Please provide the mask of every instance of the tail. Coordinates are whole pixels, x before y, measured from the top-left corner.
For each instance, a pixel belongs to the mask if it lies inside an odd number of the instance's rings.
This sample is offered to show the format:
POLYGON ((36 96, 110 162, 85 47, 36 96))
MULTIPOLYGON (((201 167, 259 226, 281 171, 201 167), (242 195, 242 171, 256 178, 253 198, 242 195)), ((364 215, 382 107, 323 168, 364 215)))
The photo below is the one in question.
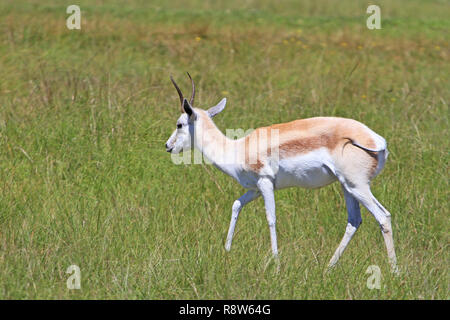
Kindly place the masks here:
POLYGON ((373 149, 365 147, 361 145, 355 141, 352 138, 346 137, 343 138, 349 140, 346 144, 349 143, 359 148, 368 152, 375 153, 387 150, 387 144, 385 140, 380 136, 377 137, 380 139, 376 139, 379 141, 376 141, 377 147, 377 149, 373 149))
POLYGON ((353 139, 346 137, 343 139, 348 139, 350 141, 345 144, 350 143, 354 146, 359 148, 367 152, 371 153, 371 155, 376 157, 377 159, 377 166, 376 168, 373 176, 376 176, 383 169, 388 156, 389 152, 387 148, 387 144, 385 140, 380 136, 378 136, 377 143, 378 148, 377 149, 373 149, 365 147, 356 142, 353 139), (373 153, 377 153, 374 156, 373 153))
POLYGON ((359 148, 368 152, 376 153, 382 151, 386 149, 386 146, 383 147, 379 149, 371 149, 363 146, 353 140, 353 139, 346 137, 343 139, 347 139, 350 141, 346 143, 350 143, 355 146, 359 148))

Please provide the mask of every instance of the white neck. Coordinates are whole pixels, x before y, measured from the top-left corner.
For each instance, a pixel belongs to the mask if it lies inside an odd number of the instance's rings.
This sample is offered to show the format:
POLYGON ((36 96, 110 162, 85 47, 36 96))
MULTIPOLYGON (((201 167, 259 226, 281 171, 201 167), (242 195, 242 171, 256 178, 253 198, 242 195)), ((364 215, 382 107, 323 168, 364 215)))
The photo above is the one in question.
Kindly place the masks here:
POLYGON ((213 121, 206 115, 201 115, 197 121, 195 128, 194 139, 195 146, 203 155, 206 159, 222 171, 232 176, 235 176, 235 169, 239 162, 236 156, 238 153, 238 142, 225 136, 215 125, 213 121))

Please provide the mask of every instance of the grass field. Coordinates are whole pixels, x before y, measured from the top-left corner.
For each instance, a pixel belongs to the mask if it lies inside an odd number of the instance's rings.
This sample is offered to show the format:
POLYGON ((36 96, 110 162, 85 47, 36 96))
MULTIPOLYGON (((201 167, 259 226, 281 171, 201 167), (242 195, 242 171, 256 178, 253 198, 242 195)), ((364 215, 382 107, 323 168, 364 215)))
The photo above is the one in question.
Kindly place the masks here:
POLYGON ((1 1, 0 8, 0 299, 421 299, 449 299, 449 124, 450 74, 449 53, 450 7, 447 1, 376 1, 381 8, 382 30, 367 30, 367 1, 225 1, 218 3, 199 1, 1 1), (214 120, 219 128, 251 128, 313 116, 340 116, 358 119, 388 140, 390 154, 386 167, 373 183, 373 193, 392 214, 394 237, 401 273, 397 278, 390 274, 383 240, 377 223, 367 210, 362 209, 363 223, 333 272, 325 277, 324 271, 345 230, 347 216, 343 196, 338 183, 319 190, 289 189, 276 192, 278 242, 282 263, 279 274, 271 257, 269 233, 262 199, 252 202, 241 212, 231 252, 224 251, 232 203, 246 191, 230 178, 209 165, 174 165, 164 147, 179 114, 177 94, 168 77, 172 73, 187 95, 190 89, 186 70, 197 80, 197 107, 208 108, 227 96, 227 109, 214 120), (82 13, 81 31, 66 29, 66 6, 78 3, 82 13), (381 289, 368 290, 366 268, 377 264, 382 270, 381 289), (81 290, 68 290, 66 269, 74 263, 81 269, 81 290))

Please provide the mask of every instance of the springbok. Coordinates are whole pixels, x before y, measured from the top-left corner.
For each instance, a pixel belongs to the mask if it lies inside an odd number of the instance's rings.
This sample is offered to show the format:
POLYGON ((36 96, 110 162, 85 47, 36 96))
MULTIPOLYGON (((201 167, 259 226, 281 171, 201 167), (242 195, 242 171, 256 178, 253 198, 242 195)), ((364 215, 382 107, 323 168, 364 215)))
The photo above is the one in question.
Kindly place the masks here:
POLYGON ((383 168, 388 155, 387 144, 384 138, 356 120, 334 117, 318 117, 298 120, 256 129, 248 135, 236 140, 227 138, 215 125, 212 118, 224 109, 226 102, 225 97, 217 105, 206 110, 194 108, 195 88, 194 82, 188 72, 192 87, 192 93, 189 103, 184 97, 178 85, 170 78, 178 93, 181 105, 181 114, 176 123, 177 127, 168 140, 165 146, 167 152, 174 153, 190 150, 193 144, 214 166, 238 181, 248 191, 233 203, 231 219, 225 246, 226 251, 230 250, 236 223, 240 212, 244 206, 259 196, 263 197, 270 234, 273 257, 278 257, 274 190, 297 186, 308 188, 319 188, 338 180, 342 187, 347 208, 348 220, 344 236, 329 263, 329 269, 335 265, 362 222, 359 203, 366 207, 380 225, 392 270, 397 271, 390 214, 371 193, 370 182, 383 168))

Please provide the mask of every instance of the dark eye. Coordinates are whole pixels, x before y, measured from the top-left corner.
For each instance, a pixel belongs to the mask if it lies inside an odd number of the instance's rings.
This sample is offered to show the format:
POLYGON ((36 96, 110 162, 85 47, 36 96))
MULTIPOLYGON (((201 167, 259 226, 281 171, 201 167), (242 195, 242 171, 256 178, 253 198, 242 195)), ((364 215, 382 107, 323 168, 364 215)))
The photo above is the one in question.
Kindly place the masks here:
POLYGON ((177 124, 177 128, 179 129, 182 128, 182 124, 177 124))

